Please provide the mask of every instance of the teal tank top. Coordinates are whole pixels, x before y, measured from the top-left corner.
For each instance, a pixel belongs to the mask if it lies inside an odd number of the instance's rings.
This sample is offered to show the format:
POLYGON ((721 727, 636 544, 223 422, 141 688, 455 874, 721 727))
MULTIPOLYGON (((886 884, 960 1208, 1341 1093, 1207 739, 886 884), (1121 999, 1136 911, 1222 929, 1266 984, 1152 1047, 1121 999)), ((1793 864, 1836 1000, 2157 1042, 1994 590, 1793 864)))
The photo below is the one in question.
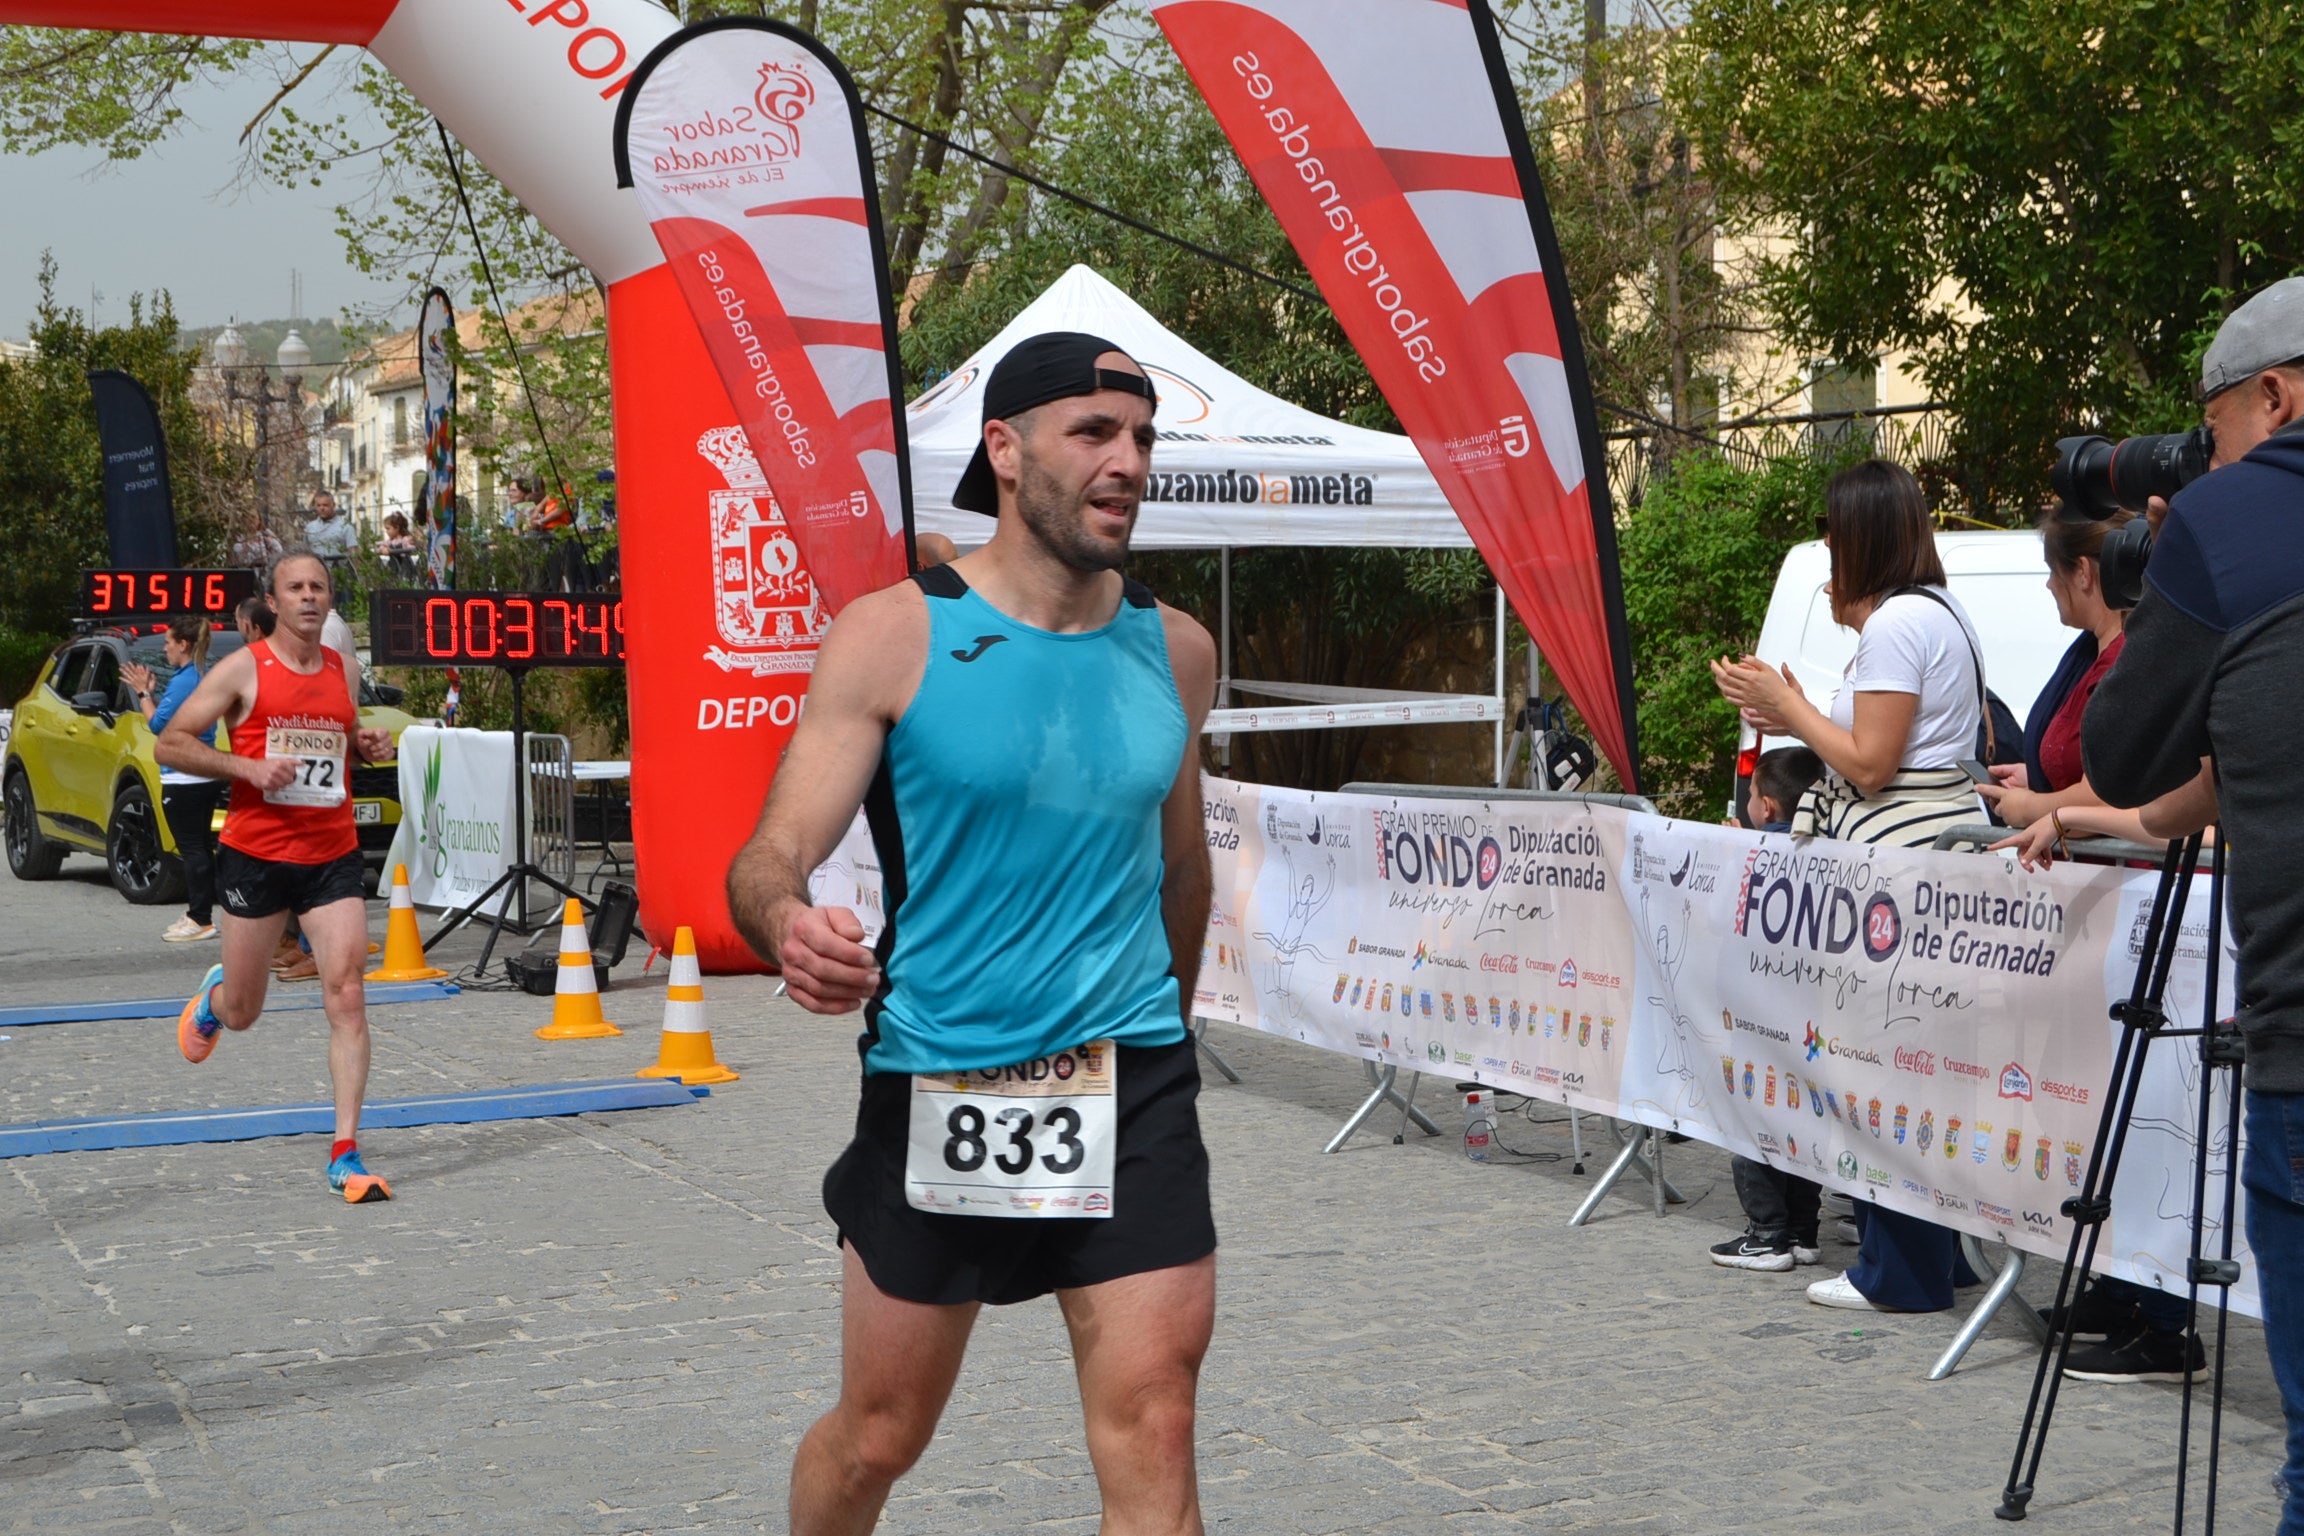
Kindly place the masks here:
POLYGON ((995 609, 946 566, 913 577, 926 596, 931 625, 927 663, 916 694, 889 734, 864 807, 883 869, 886 925, 878 945, 883 984, 866 1006, 861 1048, 867 1073, 950 1071, 1014 1065, 1100 1038, 1137 1046, 1169 1044, 1185 1037, 1162 911, 1161 809, 1186 751, 1188 722, 1175 685, 1161 617, 1150 591, 1130 579, 1115 619, 1095 631, 1063 635, 1026 626, 995 609))

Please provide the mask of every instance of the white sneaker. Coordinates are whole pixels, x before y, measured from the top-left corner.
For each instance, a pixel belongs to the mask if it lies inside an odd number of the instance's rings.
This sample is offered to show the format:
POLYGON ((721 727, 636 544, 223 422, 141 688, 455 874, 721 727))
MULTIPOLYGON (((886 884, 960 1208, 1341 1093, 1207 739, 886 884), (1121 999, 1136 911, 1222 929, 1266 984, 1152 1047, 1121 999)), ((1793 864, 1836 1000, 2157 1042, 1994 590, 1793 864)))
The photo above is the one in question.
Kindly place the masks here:
POLYGON ((1853 1219, 1841 1219, 1835 1223, 1835 1233, 1840 1240, 1850 1245, 1859 1245, 1861 1240, 1860 1233, 1853 1219))
POLYGON ((1824 1306, 1851 1310, 1872 1311, 1882 1310, 1860 1293, 1845 1273, 1813 1283, 1807 1287, 1807 1296, 1813 1302, 1824 1306))
POLYGON ((1796 1266, 1814 1266, 1821 1262, 1821 1251, 1818 1247, 1801 1245, 1795 1241, 1792 1247, 1792 1254, 1796 1266))
POLYGON ((162 933, 164 941, 173 943, 192 942, 216 937, 216 928, 211 924, 197 924, 188 916, 181 916, 162 933))

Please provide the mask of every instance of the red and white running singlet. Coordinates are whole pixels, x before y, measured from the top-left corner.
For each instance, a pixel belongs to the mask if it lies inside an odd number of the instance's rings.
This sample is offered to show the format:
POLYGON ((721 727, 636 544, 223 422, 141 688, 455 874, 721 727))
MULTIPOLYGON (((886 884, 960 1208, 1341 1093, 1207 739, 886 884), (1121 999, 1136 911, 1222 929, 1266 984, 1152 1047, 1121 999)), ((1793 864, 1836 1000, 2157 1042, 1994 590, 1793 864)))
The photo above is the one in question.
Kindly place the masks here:
POLYGON ((351 749, 358 724, 341 656, 324 646, 319 649, 320 671, 309 676, 292 671, 265 640, 246 647, 257 665, 255 708, 231 732, 232 750, 238 757, 288 759, 297 767, 296 776, 280 788, 267 792, 235 779, 220 842, 251 857, 272 862, 306 865, 325 863, 358 850, 350 783, 351 749))

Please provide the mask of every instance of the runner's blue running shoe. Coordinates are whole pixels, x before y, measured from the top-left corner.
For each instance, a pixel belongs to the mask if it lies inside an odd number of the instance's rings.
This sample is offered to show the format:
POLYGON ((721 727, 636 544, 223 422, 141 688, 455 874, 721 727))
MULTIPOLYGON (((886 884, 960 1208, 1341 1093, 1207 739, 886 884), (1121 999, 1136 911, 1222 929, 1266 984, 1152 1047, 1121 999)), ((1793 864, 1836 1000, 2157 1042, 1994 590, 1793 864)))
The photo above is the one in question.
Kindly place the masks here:
POLYGON ((190 1063, 201 1063, 212 1052, 220 1030, 220 1023, 211 1008, 211 993, 224 977, 224 966, 219 963, 209 969, 198 989, 186 1003, 179 1020, 179 1045, 181 1053, 190 1063))
POLYGON ((331 1189, 342 1194, 348 1203, 362 1203, 393 1198, 389 1186, 382 1178, 369 1174, 363 1165, 358 1150, 354 1149, 331 1161, 328 1168, 328 1180, 331 1189))

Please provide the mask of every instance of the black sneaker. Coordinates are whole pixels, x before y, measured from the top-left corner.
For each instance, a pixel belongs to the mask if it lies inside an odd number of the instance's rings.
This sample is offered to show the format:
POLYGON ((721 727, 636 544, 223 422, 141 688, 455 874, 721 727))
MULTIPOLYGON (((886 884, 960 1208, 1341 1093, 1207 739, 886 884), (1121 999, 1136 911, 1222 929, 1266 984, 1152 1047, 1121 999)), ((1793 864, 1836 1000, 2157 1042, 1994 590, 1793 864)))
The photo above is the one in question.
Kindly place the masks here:
POLYGON ((2066 1314, 2071 1313, 2073 1338, 2123 1339, 2143 1329, 2139 1306, 2135 1301, 2105 1295, 2099 1288, 2092 1285, 2082 1292, 2076 1303, 2063 1308, 2040 1308, 2039 1314, 2051 1334, 2064 1332, 2066 1314))
POLYGON ((1791 1270, 1796 1262, 1790 1240, 1762 1236, 1749 1229, 1741 1236, 1713 1246, 1708 1251, 1712 1262, 1721 1266, 1756 1271, 1781 1272, 1791 1270))
POLYGON ((2204 1347, 2196 1334, 2140 1331, 2133 1335, 2074 1351, 2068 1358, 2063 1374, 2074 1379, 2111 1383, 2205 1381, 2208 1376, 2204 1347))

